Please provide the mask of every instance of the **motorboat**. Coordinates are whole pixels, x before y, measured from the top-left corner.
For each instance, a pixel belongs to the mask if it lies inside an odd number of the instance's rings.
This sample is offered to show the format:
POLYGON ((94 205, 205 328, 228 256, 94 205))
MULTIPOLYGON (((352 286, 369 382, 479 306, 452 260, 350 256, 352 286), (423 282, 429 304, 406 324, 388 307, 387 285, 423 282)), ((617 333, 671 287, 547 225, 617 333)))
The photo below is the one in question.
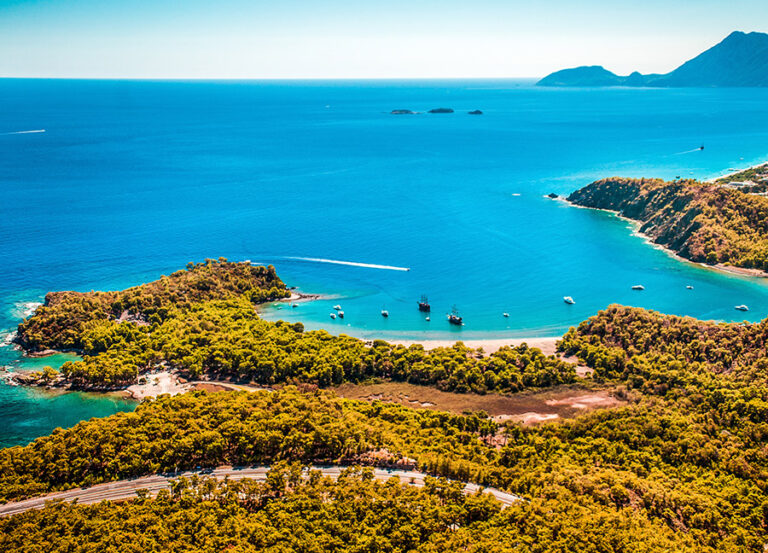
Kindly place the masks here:
POLYGON ((645 289, 643 285, 635 285, 631 287, 632 290, 641 291, 645 289))
POLYGON ((563 299, 565 303, 571 305, 575 304, 575 300, 570 296, 565 296, 563 299))
POLYGON ((749 309, 747 305, 741 304, 743 305, 739 305, 735 306, 735 309, 741 311, 749 311, 749 309))

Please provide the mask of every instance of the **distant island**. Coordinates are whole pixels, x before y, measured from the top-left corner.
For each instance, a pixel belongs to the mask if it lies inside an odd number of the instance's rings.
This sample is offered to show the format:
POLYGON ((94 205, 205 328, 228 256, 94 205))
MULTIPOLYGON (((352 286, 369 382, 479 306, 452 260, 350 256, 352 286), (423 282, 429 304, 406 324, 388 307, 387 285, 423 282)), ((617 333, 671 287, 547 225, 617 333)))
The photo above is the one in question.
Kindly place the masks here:
POLYGON ((713 182, 701 182, 693 180, 678 180, 667 182, 660 179, 632 179, 615 177, 597 181, 572 193, 566 200, 580 206, 615 211, 620 215, 641 223, 639 230, 654 242, 689 260, 716 266, 727 270, 762 276, 768 271, 768 230, 764 224, 768 219, 768 164, 724 177, 713 182))
POLYGON ((755 32, 747 33, 735 31, 718 44, 685 63, 669 73, 643 75, 638 72, 634 72, 627 76, 620 76, 600 66, 585 66, 561 70, 550 74, 537 82, 537 86, 566 87, 588 86, 665 87, 763 87, 768 86, 768 34, 755 32))

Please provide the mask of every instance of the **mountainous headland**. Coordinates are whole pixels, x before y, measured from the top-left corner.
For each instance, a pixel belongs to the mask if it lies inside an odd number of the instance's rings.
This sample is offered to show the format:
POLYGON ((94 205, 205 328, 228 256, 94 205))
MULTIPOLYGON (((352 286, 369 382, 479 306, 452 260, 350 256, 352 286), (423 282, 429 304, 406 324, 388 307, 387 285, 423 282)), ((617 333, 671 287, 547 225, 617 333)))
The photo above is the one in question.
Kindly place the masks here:
POLYGON ((566 200, 578 206, 608 210, 640 223, 639 231, 654 242, 689 260, 726 269, 765 276, 768 269, 768 199, 765 195, 768 185, 759 170, 752 169, 712 183, 687 180, 664 181, 660 179, 634 179, 614 177, 596 181, 572 193, 566 200))
POLYGON ((615 86, 638 87, 763 87, 768 86, 768 34, 756 32, 746 33, 735 31, 718 44, 666 74, 642 74, 634 72, 627 76, 620 76, 600 66, 584 66, 556 71, 537 82, 538 86, 567 87, 594 87, 615 86))

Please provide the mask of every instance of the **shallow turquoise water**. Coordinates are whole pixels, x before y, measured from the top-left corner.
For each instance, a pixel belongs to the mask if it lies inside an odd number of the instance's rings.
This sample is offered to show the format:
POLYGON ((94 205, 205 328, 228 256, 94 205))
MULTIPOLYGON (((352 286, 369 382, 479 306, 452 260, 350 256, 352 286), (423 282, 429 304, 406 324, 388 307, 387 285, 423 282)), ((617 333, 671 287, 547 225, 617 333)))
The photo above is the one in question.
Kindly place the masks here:
MULTIPOLYGON (((185 82, 0 80, 4 110, 0 131, 0 171, 4 200, 0 205, 0 329, 13 330, 28 302, 40 301, 48 289, 116 289, 150 280, 184 266, 188 261, 220 256, 274 264, 287 284, 333 297, 295 308, 267 309, 264 316, 304 321, 307 326, 368 337, 455 338, 556 335, 614 301, 717 320, 758 320, 766 315, 768 285, 760 280, 729 276, 673 259, 632 234, 628 224, 608 214, 575 208, 543 197, 550 192, 565 194, 598 178, 613 175, 705 178, 768 158, 768 90, 541 89, 515 81, 383 82, 185 82), (328 259, 410 268, 408 272, 305 261, 294 258, 328 259), (424 111, 439 106, 454 107, 453 115, 391 116, 396 107, 424 111), (428 294, 434 309, 429 323, 415 308, 420 294, 428 294), (449 327, 444 316, 455 303, 467 323, 461 328, 449 327), (343 304, 345 319, 332 321, 329 316, 335 303, 343 304), (733 305, 749 304, 749 313, 735 312, 733 305), (45 128, 45 133, 1 134, 45 128), (564 305, 564 295, 574 296, 577 305, 564 305), (483 116, 465 115, 470 109, 483 109, 483 116), (632 292, 633 284, 644 284, 646 291, 632 292)), ((0 411, 14 428, 22 428, 29 415, 7 407, 14 403, 56 405, 22 390, 0 387, 0 411)), ((45 423, 1 439, 22 442, 49 431, 45 423)), ((89 415, 62 403, 63 424, 89 415)), ((18 353, 2 348, 3 364, 13 363, 18 353)), ((125 409, 132 405, 102 404, 98 409, 125 409)))

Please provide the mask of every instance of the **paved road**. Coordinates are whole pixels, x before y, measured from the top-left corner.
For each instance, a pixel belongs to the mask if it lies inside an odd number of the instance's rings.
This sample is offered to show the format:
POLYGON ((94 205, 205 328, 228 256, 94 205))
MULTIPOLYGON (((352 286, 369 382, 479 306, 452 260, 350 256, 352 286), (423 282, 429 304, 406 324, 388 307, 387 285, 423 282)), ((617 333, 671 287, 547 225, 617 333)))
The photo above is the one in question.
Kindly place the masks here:
MULTIPOLYGON (((33 509, 42 509, 48 500, 57 500, 72 501, 76 499, 79 504, 92 504, 107 500, 113 501, 131 499, 135 497, 135 492, 140 489, 147 489, 151 495, 156 495, 160 490, 169 488, 171 480, 182 476, 190 477, 194 474, 222 479, 226 476, 231 480, 250 478, 259 481, 265 481, 270 467, 254 467, 219 468, 212 471, 193 471, 170 475, 157 475, 105 483, 86 488, 80 488, 50 494, 16 502, 0 505, 0 516, 8 516, 33 509)), ((374 468, 374 477, 379 480, 386 480, 392 477, 398 477, 402 483, 420 487, 424 485, 424 479, 429 475, 414 471, 374 468)), ((492 495, 506 507, 519 500, 517 496, 492 488, 483 488, 485 492, 492 495)), ((347 467, 331 466, 316 466, 312 469, 320 470, 324 475, 335 479, 347 467)), ((476 493, 481 487, 475 484, 467 483, 463 489, 466 494, 476 493)))

